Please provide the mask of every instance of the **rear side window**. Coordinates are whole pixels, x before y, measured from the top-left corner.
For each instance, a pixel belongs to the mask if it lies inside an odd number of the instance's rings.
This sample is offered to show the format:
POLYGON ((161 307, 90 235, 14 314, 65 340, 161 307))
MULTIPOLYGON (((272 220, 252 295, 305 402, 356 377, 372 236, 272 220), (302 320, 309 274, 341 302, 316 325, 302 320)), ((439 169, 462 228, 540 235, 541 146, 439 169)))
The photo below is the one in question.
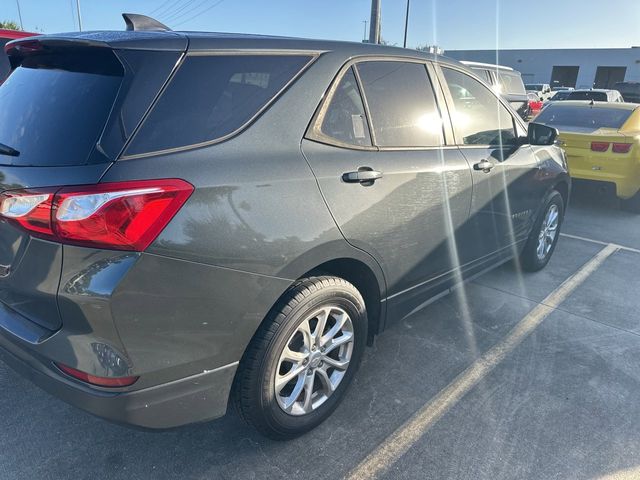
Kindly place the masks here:
POLYGON ((122 82, 123 68, 112 51, 93 48, 85 52, 38 54, 26 57, 0 87, 0 142, 19 151, 19 157, 0 155, 0 164, 24 166, 61 166, 86 164, 106 123, 122 82))
POLYGON ((351 67, 343 76, 335 90, 328 106, 323 115, 321 126, 321 136, 329 137, 343 143, 358 146, 371 146, 371 139, 362 99, 360 94, 355 76, 351 67))
POLYGON ((297 55, 213 55, 209 56, 188 56, 134 138, 126 155, 132 155, 190 146, 215 141, 234 133, 256 116, 304 67, 313 57, 297 55))
POLYGON ((453 108, 451 113, 452 121, 456 134, 458 143, 466 145, 484 145, 497 146, 514 144, 516 137, 513 118, 507 109, 491 91, 475 79, 461 72, 447 68, 443 68, 443 73, 453 101, 453 108))
POLYGON ((437 106, 434 93, 424 64, 392 61, 372 61, 358 64, 357 68, 360 75, 366 100, 369 108, 376 145, 383 147, 421 147, 440 146, 443 142, 443 125, 437 106))

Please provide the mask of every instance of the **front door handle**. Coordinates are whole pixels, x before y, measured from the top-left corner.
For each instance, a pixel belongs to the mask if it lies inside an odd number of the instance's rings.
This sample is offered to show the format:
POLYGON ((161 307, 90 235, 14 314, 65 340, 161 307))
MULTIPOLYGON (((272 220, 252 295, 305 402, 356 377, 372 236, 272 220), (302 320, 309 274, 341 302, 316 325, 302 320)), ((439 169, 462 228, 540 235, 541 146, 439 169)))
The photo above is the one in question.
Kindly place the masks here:
POLYGON ((383 177, 383 173, 379 171, 374 170, 369 167, 360 167, 357 171, 344 173, 342 176, 342 180, 346 183, 358 183, 362 184, 366 186, 371 185, 377 180, 383 177))
POLYGON ((495 165, 491 162, 485 159, 484 159, 480 161, 480 162, 473 165, 474 170, 481 171, 488 174, 495 165))

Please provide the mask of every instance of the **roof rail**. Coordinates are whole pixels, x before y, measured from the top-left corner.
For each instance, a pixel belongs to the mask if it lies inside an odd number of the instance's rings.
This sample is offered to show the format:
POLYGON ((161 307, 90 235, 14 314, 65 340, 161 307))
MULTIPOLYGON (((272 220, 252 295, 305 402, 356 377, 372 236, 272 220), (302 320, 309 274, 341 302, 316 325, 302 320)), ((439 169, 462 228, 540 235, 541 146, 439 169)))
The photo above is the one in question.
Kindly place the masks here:
POLYGON ((127 13, 123 13, 122 15, 125 21, 127 31, 171 31, 171 29, 165 25, 150 17, 144 15, 127 13))

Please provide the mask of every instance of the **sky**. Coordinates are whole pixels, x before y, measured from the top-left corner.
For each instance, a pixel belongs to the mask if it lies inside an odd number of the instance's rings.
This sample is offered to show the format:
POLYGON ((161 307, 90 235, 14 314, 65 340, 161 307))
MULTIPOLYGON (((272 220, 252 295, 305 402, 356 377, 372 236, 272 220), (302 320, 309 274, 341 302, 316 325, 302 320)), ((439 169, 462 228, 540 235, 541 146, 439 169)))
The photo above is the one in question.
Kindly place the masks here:
MULTIPOLYGON (((411 0, 407 46, 437 45, 446 50, 465 49, 574 48, 604 48, 640 46, 640 0, 411 0)), ((370 17, 370 0, 80 0, 83 30, 125 29, 121 12, 149 14, 176 30, 195 30, 252 33, 357 41, 363 40, 365 23, 370 17)), ((19 2, 24 30, 51 33, 77 30, 76 0, 0 0, 0 19, 20 21, 17 8, 19 2)), ((407 0, 382 0, 382 38, 391 44, 402 45, 407 0)))

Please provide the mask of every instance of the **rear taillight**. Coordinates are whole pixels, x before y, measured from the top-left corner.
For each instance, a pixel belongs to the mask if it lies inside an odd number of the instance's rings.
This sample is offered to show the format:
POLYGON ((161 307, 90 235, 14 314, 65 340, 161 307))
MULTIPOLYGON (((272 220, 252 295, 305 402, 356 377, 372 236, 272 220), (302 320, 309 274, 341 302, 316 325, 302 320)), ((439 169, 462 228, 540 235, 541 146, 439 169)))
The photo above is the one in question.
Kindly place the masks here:
POLYGON ((64 373, 80 381, 93 385, 112 388, 129 386, 135 383, 140 378, 136 376, 122 377, 101 377, 86 373, 62 364, 56 363, 55 365, 64 373))
POLYGON ((629 153, 633 145, 634 144, 624 143, 613 143, 612 146, 612 152, 614 153, 618 153, 622 154, 629 153))
POLYGON ((604 152, 608 151, 610 143, 608 142, 592 142, 591 145, 591 150, 595 152, 604 152))
POLYGON ((4 219, 20 226, 35 236, 63 243, 102 248, 139 251, 146 249, 155 239, 191 195, 194 186, 184 181, 177 179, 156 180, 108 183, 79 187, 69 187, 5 192, 0 199, 0 214, 4 219))
POLYGON ((54 194, 51 192, 43 190, 23 190, 6 192, 1 196, 0 211, 1 216, 38 236, 48 237, 53 235, 51 220, 51 216, 54 194))

